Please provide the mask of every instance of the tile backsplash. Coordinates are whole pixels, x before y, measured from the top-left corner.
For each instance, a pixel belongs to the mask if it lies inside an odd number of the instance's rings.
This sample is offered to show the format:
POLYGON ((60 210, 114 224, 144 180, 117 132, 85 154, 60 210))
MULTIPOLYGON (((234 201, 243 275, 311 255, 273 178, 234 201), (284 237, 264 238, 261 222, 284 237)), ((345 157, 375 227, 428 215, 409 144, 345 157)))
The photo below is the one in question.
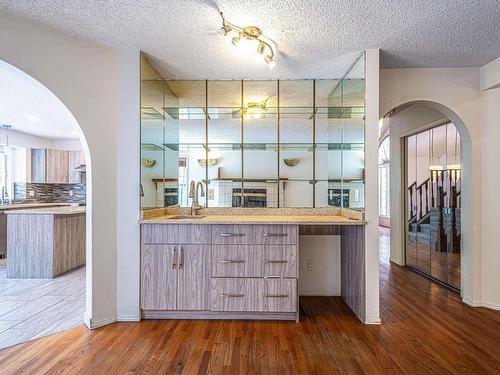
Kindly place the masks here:
POLYGON ((56 202, 79 203, 85 203, 86 199, 86 184, 40 183, 20 183, 14 182, 14 201, 37 202, 56 202), (73 192, 71 196, 71 191, 73 192))

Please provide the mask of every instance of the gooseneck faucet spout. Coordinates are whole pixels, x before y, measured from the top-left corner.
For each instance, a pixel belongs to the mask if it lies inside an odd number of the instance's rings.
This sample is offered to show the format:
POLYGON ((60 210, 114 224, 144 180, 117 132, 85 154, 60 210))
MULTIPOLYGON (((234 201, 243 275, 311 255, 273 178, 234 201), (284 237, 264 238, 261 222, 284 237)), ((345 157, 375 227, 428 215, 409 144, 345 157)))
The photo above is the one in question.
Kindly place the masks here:
POLYGON ((195 216, 196 214, 196 210, 201 208, 203 207, 199 204, 198 193, 200 190, 200 195, 201 197, 205 197, 204 187, 203 186, 202 182, 195 183, 194 179, 190 183, 190 188, 188 197, 192 199, 191 211, 191 215, 195 216))

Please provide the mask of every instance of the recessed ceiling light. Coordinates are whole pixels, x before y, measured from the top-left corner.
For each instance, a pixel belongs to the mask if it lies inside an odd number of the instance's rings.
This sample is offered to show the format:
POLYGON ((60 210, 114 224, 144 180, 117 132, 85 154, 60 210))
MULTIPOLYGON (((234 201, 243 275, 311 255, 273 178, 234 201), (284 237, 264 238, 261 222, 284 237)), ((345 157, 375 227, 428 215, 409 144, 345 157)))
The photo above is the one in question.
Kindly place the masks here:
POLYGON ((30 121, 36 122, 40 119, 36 116, 32 115, 28 115, 27 114, 26 119, 30 121))

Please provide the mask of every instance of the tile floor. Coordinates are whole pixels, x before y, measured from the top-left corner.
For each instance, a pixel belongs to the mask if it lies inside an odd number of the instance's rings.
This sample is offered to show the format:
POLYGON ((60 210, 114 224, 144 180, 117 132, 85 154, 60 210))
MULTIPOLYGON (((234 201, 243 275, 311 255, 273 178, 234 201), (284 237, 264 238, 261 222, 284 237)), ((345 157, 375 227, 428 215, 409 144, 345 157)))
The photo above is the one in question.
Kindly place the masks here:
POLYGON ((0 349, 23 342, 65 330, 83 324, 83 316, 85 305, 85 266, 53 279, 6 279, 6 259, 0 259, 0 349))

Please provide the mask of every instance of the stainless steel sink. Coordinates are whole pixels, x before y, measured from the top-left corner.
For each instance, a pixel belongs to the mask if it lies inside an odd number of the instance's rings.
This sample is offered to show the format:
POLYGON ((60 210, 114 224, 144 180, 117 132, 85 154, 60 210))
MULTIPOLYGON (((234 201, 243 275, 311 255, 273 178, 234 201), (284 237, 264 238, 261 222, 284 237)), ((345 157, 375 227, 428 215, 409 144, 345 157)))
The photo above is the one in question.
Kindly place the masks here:
POLYGON ((172 220, 193 219, 201 219, 206 217, 206 215, 176 215, 172 217, 167 220, 172 220))

